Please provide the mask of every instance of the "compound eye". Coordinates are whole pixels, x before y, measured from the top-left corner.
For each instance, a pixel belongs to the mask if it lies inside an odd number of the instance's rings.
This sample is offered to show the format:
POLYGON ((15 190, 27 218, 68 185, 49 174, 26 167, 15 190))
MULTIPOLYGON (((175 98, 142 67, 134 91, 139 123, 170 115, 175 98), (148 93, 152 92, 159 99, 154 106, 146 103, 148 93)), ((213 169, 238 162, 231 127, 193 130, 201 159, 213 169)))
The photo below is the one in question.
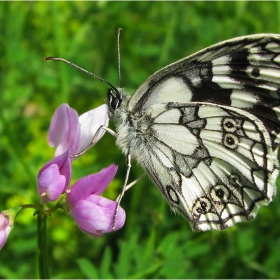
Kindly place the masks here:
POLYGON ((108 93, 109 97, 109 103, 112 110, 114 111, 119 108, 122 102, 122 100, 118 91, 116 94, 112 89, 109 89, 108 93))
POLYGON ((118 97, 113 97, 110 104, 111 104, 111 108, 114 110, 115 110, 120 107, 121 101, 122 100, 118 97))

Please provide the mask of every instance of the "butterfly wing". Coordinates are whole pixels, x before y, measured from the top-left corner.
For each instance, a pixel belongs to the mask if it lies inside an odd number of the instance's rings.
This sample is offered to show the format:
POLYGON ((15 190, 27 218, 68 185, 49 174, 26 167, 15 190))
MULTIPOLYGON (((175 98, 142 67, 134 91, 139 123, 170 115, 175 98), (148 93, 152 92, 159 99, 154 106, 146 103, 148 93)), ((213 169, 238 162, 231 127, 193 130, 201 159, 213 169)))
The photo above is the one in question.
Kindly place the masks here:
POLYGON ((116 143, 126 155, 130 154, 149 173, 153 180, 173 209, 187 218, 193 228, 198 230, 223 229, 241 221, 254 218, 260 206, 271 201, 276 191, 275 185, 278 173, 277 150, 280 140, 280 36, 273 34, 259 34, 237 38, 219 43, 163 68, 148 78, 137 90, 129 100, 124 102, 125 108, 116 113, 118 134, 116 143))
POLYGON ((152 105, 143 117, 135 124, 139 135, 137 149, 131 149, 131 156, 137 160, 148 172, 172 208, 188 219, 192 227, 197 230, 222 229, 229 227, 238 222, 254 218, 260 206, 269 203, 275 194, 275 183, 278 173, 276 155, 273 151, 269 134, 261 121, 246 111, 229 107, 202 103, 185 104, 181 103, 167 103, 152 105))
POLYGON ((128 108, 136 118, 143 116, 148 108, 154 104, 169 102, 180 102, 184 103, 197 102, 204 102, 229 106, 243 109, 258 117, 263 123, 270 135, 275 150, 280 141, 280 94, 280 36, 275 34, 258 34, 231 39, 212 46, 174 63, 160 70, 151 76, 139 87, 130 100, 128 104, 128 108))

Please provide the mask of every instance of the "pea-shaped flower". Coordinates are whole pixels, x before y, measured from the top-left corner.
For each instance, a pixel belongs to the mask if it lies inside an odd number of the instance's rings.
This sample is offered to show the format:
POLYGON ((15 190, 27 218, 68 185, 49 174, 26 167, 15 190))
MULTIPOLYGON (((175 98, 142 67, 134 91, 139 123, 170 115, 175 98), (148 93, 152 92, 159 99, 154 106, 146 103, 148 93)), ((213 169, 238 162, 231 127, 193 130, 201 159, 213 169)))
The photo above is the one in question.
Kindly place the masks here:
POLYGON ((68 151, 54 158, 48 162, 42 167, 38 173, 37 180, 37 189, 39 194, 41 198, 41 204, 54 201, 58 199, 62 193, 64 193, 69 186, 72 174, 72 170, 70 156, 69 151, 68 151))
MULTIPOLYGON (((48 142, 51 147, 56 147, 55 156, 59 155, 69 150, 71 154, 76 154, 84 150, 92 141, 97 131, 101 125, 108 126, 109 117, 108 116, 108 109, 106 103, 100 106, 83 114, 79 118, 77 112, 66 104, 63 104, 58 107, 53 116, 51 122, 48 135, 48 142)), ((96 138, 96 142, 105 134, 105 130, 100 130, 96 138)))
POLYGON ((0 251, 4 245, 5 244, 10 233, 14 225, 15 219, 17 215, 21 208, 21 206, 19 206, 5 210, 0 213, 0 251))
POLYGON ((1 250, 5 243, 7 239, 9 234, 11 231, 12 227, 9 226, 9 221, 7 217, 4 214, 0 213, 0 250, 1 250))
MULTIPOLYGON (((113 164, 108 167, 103 169, 98 173, 87 176, 77 181, 68 192, 68 200, 71 206, 70 214, 82 231, 96 237, 103 235, 105 233, 113 231, 112 227, 114 220, 115 212, 117 204, 116 202, 100 196, 100 195, 107 187, 114 177, 117 171, 117 166, 113 164)), ((125 219, 125 211, 119 206, 115 222, 115 230, 119 229, 124 225, 125 219)))

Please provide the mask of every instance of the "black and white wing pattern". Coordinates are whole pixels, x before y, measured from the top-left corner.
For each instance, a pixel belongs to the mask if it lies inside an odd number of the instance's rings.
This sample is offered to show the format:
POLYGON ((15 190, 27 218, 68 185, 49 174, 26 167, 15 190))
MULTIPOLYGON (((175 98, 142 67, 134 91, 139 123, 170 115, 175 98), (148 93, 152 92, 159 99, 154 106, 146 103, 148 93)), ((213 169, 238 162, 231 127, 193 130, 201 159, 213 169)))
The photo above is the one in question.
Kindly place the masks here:
POLYGON ((280 67, 280 35, 272 34, 259 34, 255 35, 245 36, 222 42, 200 51, 188 57, 178 61, 160 70, 151 76, 139 87, 130 100, 127 108, 136 116, 143 115, 150 106, 157 103, 170 102, 180 102, 184 103, 197 102, 204 102, 229 106, 243 109, 255 115, 263 122, 271 136, 274 148, 276 148, 280 141, 280 67))
POLYGON ((271 201, 275 193, 275 181, 278 174, 277 161, 272 149, 269 133, 259 119, 242 110, 224 106, 202 103, 167 103, 150 106, 143 118, 137 122, 137 128, 144 134, 141 138, 142 144, 139 144, 137 149, 131 150, 131 154, 149 173, 161 192, 174 210, 180 213, 190 221, 192 227, 197 230, 222 229, 227 228, 237 222, 254 218, 260 206, 271 201), (147 152, 150 156, 147 161, 147 152))
POLYGON ((173 210, 182 214, 196 230, 224 229, 244 220, 249 220, 255 217, 260 206, 270 203, 276 192, 276 181, 278 174, 278 165, 277 154, 280 136, 280 36, 273 34, 261 34, 242 37, 222 42, 163 68, 148 78, 138 89, 130 99, 121 88, 120 92, 123 97, 123 104, 118 108, 110 108, 117 125, 117 144, 126 155, 131 155, 149 174, 173 210))

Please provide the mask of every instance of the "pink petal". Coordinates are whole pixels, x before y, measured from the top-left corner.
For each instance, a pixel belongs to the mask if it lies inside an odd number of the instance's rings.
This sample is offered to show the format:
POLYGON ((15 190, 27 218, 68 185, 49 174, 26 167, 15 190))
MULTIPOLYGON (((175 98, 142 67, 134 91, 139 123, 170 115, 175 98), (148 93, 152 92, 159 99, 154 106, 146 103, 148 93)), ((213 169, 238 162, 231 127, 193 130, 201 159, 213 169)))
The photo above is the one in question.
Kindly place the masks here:
POLYGON ((95 174, 92 174, 82 178, 75 183, 70 190, 69 194, 68 195, 68 199, 69 203, 73 206, 75 204, 80 200, 85 200, 92 194, 100 195, 107 187, 113 179, 116 173, 118 168, 115 164, 112 164, 108 167, 103 169, 99 172, 95 174))
POLYGON ((68 150, 72 148, 71 153, 76 154, 79 146, 80 136, 80 125, 77 112, 66 104, 63 104, 58 107, 53 116, 51 122, 48 135, 48 142, 50 146, 56 147, 55 156, 62 154, 68 150))
MULTIPOLYGON (((95 236, 99 236, 105 233, 112 231, 112 228, 115 211, 116 206, 116 202, 96 195, 91 195, 90 200, 82 200, 75 204, 70 213, 74 219, 81 230, 87 233, 95 236)), ((123 208, 119 207, 116 221, 115 226, 115 230, 120 229, 124 224, 126 216, 123 208)))
POLYGON ((0 250, 1 250, 5 243, 10 232, 12 228, 10 227, 9 226, 9 222, 7 218, 1 212, 0 215, 0 250))
POLYGON ((62 193, 65 187, 66 178, 62 175, 60 175, 58 166, 56 164, 52 164, 47 168, 43 171, 38 179, 38 190, 39 194, 42 198, 42 204, 43 204, 49 201, 53 201, 57 200, 62 193))
POLYGON ((47 196, 40 202, 45 203, 50 200, 52 201, 57 199, 58 193, 63 194, 69 186, 72 174, 72 169, 69 151, 65 153, 54 158, 50 161, 45 164, 38 173, 37 180, 38 184, 37 185, 38 192, 41 196, 45 192, 50 195, 50 197, 47 196), (47 193, 48 189, 50 193, 47 193))

